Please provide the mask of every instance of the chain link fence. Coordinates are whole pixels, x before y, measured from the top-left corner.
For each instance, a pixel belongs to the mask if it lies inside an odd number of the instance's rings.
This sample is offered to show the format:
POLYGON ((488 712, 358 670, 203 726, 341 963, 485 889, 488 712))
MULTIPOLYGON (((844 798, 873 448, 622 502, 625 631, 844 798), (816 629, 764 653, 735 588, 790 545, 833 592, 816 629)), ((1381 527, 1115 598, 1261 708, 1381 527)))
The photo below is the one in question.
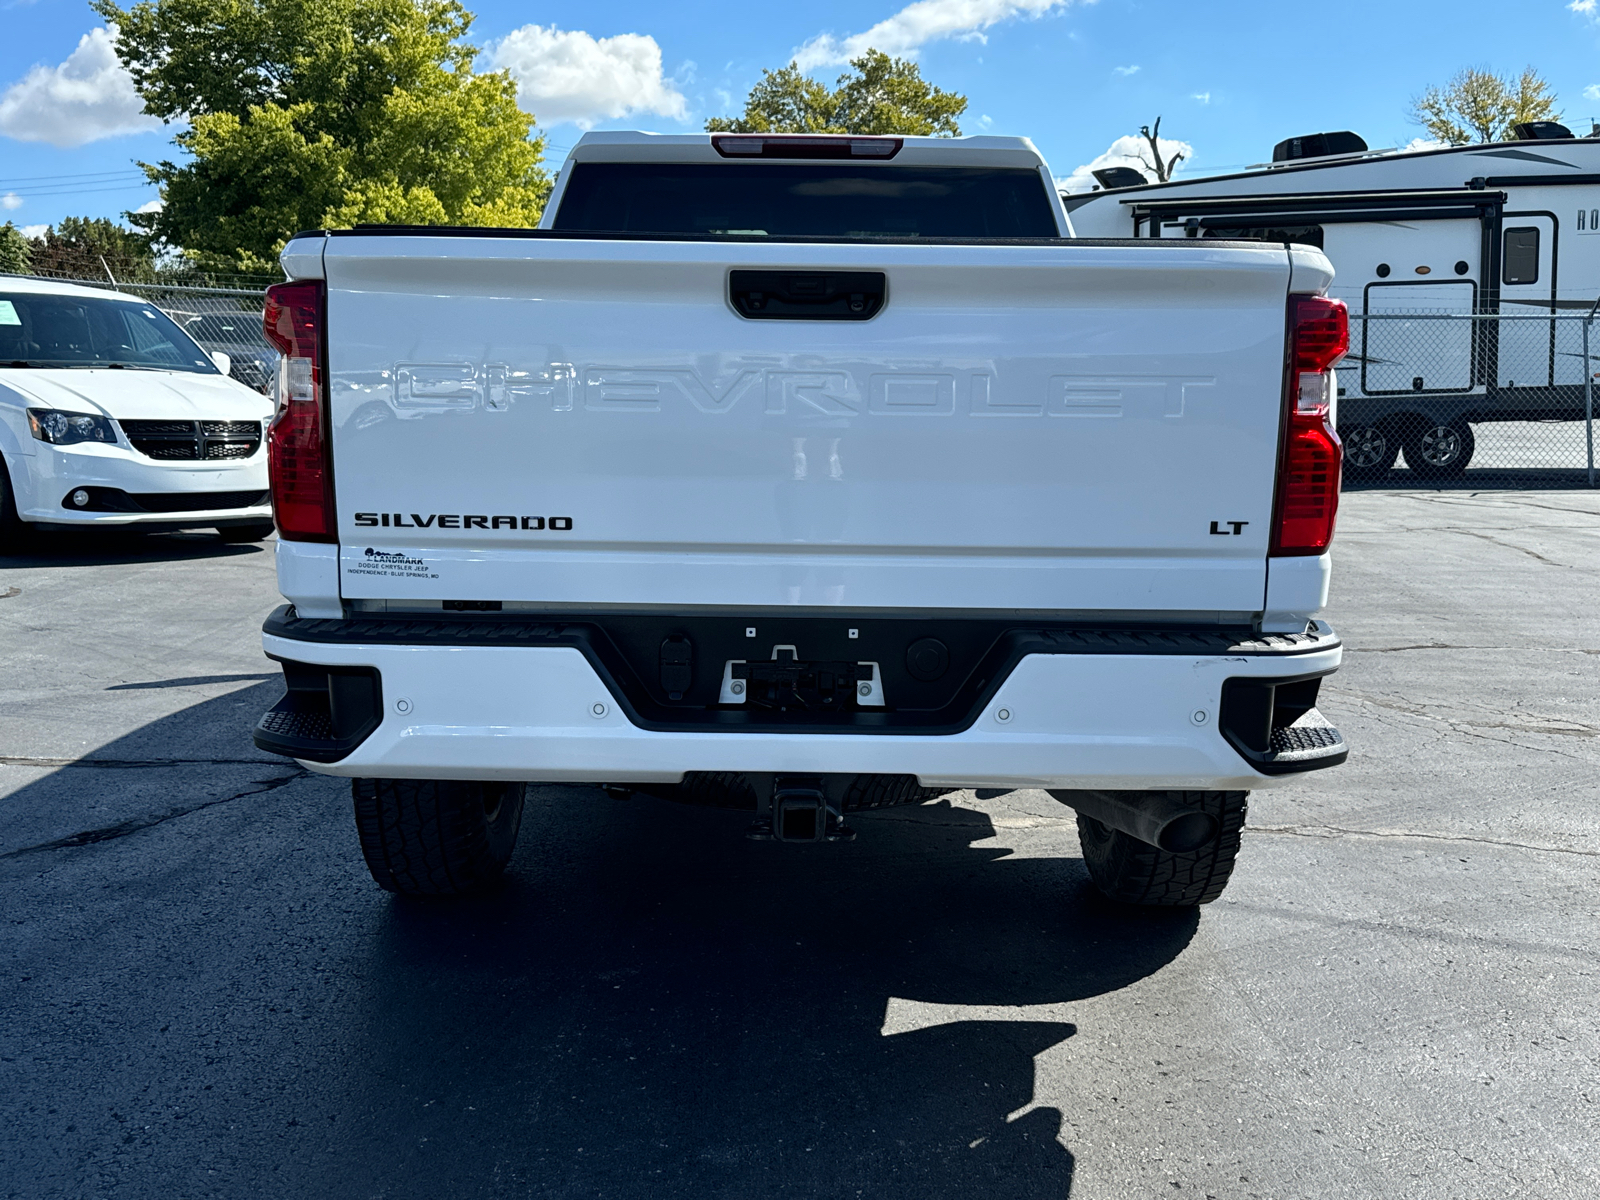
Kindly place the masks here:
POLYGON ((1580 308, 1491 314, 1433 311, 1351 313, 1351 350, 1338 366, 1338 429, 1345 448, 1345 487, 1454 487, 1466 489, 1592 487, 1596 484, 1593 423, 1595 398, 1594 305, 1580 308))
POLYGON ((178 323, 204 350, 225 352, 230 358, 230 375, 253 389, 269 394, 279 352, 265 339, 262 327, 265 288, 278 280, 241 277, 193 282, 186 275, 181 282, 133 282, 111 278, 109 270, 104 278, 80 278, 58 273, 35 272, 33 276, 134 295, 151 303, 178 323))

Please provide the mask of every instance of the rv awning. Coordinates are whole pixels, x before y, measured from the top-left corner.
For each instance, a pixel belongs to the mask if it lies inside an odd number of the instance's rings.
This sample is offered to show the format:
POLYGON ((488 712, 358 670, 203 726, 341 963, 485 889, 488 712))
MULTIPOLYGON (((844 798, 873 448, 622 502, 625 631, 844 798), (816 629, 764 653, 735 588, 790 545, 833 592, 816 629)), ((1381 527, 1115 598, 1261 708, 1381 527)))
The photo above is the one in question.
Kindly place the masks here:
POLYGON ((1273 195, 1269 194, 1163 199, 1130 198, 1120 201, 1139 214, 1160 216, 1179 211, 1187 215, 1252 211, 1299 212, 1310 210, 1332 211, 1377 208, 1403 209, 1466 205, 1475 210, 1505 204, 1505 192, 1466 188, 1453 189, 1365 192, 1328 192, 1273 195))
POLYGON ((1130 207, 1136 235, 1147 220, 1154 237, 1163 225, 1194 223, 1195 228, 1349 223, 1406 220, 1481 219, 1499 210, 1507 200, 1504 192, 1470 188, 1369 192, 1338 192, 1159 199, 1130 198, 1120 202, 1130 207))

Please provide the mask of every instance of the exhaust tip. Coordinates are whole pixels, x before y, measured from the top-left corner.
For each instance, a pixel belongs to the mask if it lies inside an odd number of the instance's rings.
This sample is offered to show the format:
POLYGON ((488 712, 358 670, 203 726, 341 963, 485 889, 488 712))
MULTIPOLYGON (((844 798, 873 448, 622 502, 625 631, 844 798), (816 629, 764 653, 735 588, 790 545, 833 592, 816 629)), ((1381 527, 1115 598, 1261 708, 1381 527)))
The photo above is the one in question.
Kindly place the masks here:
POLYGON ((1218 821, 1211 814, 1200 811, 1192 811, 1176 817, 1162 826, 1158 836, 1158 845, 1161 850, 1181 853, 1192 852, 1207 844, 1215 838, 1219 829, 1218 821))

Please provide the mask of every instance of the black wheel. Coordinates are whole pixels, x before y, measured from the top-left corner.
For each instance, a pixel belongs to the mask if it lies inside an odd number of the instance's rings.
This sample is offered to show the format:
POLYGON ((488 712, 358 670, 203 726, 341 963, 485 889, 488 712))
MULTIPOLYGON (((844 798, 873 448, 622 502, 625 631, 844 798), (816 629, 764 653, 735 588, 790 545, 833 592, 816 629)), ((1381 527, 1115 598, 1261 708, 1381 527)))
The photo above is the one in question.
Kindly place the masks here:
POLYGON ((354 780, 353 787, 355 818, 363 855, 374 880, 387 891, 416 896, 452 896, 486 890, 499 879, 515 845, 525 800, 526 783, 395 780, 354 780))
POLYGON ((1209 843, 1192 852, 1168 852, 1113 829, 1090 817, 1078 814, 1077 823, 1084 862, 1094 883, 1108 898, 1125 903, 1151 906, 1186 907, 1209 903, 1221 896, 1231 874, 1238 852, 1247 809, 1247 792, 1172 792, 1187 805, 1207 811, 1218 820, 1218 833, 1209 843))
POLYGON ((1355 481, 1380 478, 1392 469, 1398 457, 1400 442, 1392 430, 1382 426, 1361 425, 1348 427, 1339 432, 1344 451, 1344 476, 1355 481))
POLYGON ((14 553, 18 550, 27 533, 27 526, 20 520, 5 463, 0 459, 0 554, 14 553))
POLYGON ((224 543, 253 543, 263 541, 274 533, 274 524, 270 521, 218 528, 217 532, 224 543))
POLYGON ((1475 450, 1475 437, 1469 424, 1463 421, 1441 424, 1429 421, 1407 437, 1404 448, 1407 464, 1421 477, 1435 479, 1453 478, 1462 474, 1470 462, 1475 450))
POLYGON ((743 774, 726 772, 688 772, 676 788, 637 788, 651 794, 662 795, 683 803, 718 808, 753 811, 757 808, 758 802, 753 788, 743 774))

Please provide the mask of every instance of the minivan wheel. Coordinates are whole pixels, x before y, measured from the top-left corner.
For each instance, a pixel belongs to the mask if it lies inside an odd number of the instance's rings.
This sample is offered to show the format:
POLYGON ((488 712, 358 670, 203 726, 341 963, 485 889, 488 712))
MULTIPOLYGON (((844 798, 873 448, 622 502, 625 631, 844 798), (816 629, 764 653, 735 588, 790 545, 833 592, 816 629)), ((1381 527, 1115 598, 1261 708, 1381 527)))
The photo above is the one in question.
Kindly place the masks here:
POLYGON ((21 549, 21 544, 27 532, 27 527, 20 519, 5 463, 0 459, 0 554, 15 553, 21 549))
POLYGON ((1094 884, 1110 899, 1129 904, 1163 907, 1189 907, 1209 903, 1220 897, 1230 878, 1238 852, 1247 811, 1247 792, 1171 792, 1186 804, 1210 813, 1217 820, 1217 832, 1209 842, 1190 852, 1167 852, 1079 813, 1077 822, 1084 863, 1094 884))
POLYGON ((515 846, 526 796, 526 784, 501 782, 356 779, 352 788, 357 829, 363 854, 373 879, 387 891, 416 896, 453 896, 485 891, 499 880, 515 846))
POLYGON ((224 543, 234 544, 253 543, 263 541, 272 535, 275 527, 272 521, 254 523, 217 528, 217 532, 224 543))
POLYGON ((1475 450, 1475 438, 1470 425, 1463 420, 1444 424, 1429 422, 1408 437, 1404 446, 1407 463, 1420 477, 1436 479, 1453 478, 1462 475, 1472 458, 1475 450))
POLYGON ((1360 480, 1380 478, 1392 469, 1397 459, 1400 447, 1399 440, 1390 429, 1380 425, 1350 426, 1338 433, 1344 448, 1344 471, 1347 478, 1360 480))

